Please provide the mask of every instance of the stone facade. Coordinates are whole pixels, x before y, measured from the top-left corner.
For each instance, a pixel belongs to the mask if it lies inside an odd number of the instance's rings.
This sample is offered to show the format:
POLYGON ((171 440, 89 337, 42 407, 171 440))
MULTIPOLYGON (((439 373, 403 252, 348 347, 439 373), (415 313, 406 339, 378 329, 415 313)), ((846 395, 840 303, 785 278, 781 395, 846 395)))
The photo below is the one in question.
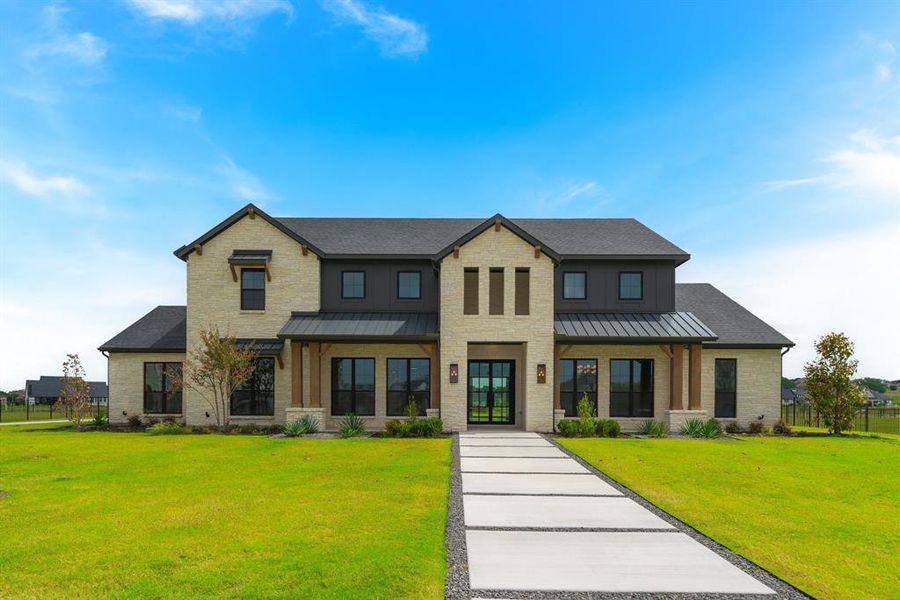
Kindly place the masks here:
POLYGON ((737 386, 736 419, 721 419, 723 423, 735 420, 745 429, 751 421, 761 417, 766 426, 770 426, 781 417, 781 383, 782 361, 780 349, 723 349, 705 348, 703 352, 701 393, 703 408, 707 410, 710 416, 714 416, 715 408, 715 358, 732 358, 737 360, 737 386))
MULTIPOLYGON (((185 358, 184 353, 143 353, 120 352, 109 354, 109 419, 111 424, 125 424, 131 415, 143 416, 144 362, 183 362, 185 358)), ((177 415, 180 421, 182 415, 177 415)))

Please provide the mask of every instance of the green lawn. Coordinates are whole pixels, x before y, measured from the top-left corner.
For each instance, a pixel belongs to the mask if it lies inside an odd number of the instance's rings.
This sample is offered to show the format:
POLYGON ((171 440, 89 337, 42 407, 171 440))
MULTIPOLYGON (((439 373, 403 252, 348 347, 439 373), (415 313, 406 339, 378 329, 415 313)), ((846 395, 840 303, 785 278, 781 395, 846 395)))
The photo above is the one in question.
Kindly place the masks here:
POLYGON ((442 597, 445 570, 444 533, 449 486, 450 440, 326 439, 272 439, 261 436, 147 436, 143 434, 74 432, 45 427, 0 427, 0 488, 10 494, 0 499, 0 597, 169 597, 174 596, 374 598, 442 597))
POLYGON ((868 437, 745 438, 735 441, 710 441, 671 439, 562 439, 562 444, 673 515, 810 594, 821 598, 900 598, 900 572, 895 567, 900 551, 900 440, 868 437))

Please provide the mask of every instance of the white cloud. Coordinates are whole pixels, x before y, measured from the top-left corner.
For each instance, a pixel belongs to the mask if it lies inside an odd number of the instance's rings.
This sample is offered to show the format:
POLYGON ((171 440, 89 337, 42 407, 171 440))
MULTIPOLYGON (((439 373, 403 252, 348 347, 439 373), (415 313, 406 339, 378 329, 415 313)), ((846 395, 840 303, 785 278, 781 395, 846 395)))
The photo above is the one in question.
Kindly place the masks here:
POLYGON ((388 12, 381 7, 371 8, 358 0, 322 0, 322 7, 340 20, 360 26, 365 36, 377 44, 386 56, 406 56, 415 57, 426 51, 429 39, 427 34, 421 25, 388 12))
POLYGON ((201 108, 185 104, 168 104, 164 106, 164 111, 179 120, 189 122, 198 122, 201 120, 203 112, 201 108))
POLYGON ((813 343, 816 338, 831 331, 844 331, 855 343, 862 376, 900 378, 900 349, 892 333, 900 331, 900 314, 895 307, 900 293, 900 280, 897 267, 900 263, 900 220, 832 237, 764 247, 746 252, 694 258, 678 270, 678 281, 710 282, 798 344, 784 357, 785 376, 802 376, 802 366, 814 356, 813 343))
POLYGON ((231 188, 234 194, 242 200, 254 202, 262 202, 276 198, 258 178, 251 173, 238 166, 229 156, 225 155, 223 158, 223 163, 217 170, 229 180, 231 188))
POLYGON ((68 57, 84 64, 95 64, 103 61, 109 49, 109 45, 106 41, 90 32, 81 32, 76 34, 68 34, 60 33, 48 40, 34 45, 25 50, 25 57, 33 60, 48 57, 68 57))
POLYGON ((28 195, 41 198, 48 198, 52 196, 82 196, 88 192, 88 187, 82 182, 76 178, 62 175, 39 175, 35 173, 25 164, 0 161, 0 180, 9 183, 21 192, 28 195))
POLYGON ((188 25, 192 25, 204 22, 230 22, 255 20, 277 12, 284 13, 289 19, 293 17, 295 7, 287 0, 129 0, 132 7, 143 15, 151 19, 173 21, 188 25))

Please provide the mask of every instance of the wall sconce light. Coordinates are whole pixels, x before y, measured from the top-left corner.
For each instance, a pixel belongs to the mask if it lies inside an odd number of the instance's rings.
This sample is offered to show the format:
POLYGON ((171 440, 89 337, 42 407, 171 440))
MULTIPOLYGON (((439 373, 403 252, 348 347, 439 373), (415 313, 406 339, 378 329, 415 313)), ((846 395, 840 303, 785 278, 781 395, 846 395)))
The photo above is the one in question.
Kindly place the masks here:
POLYGON ((459 377, 459 367, 458 363, 451 363, 449 366, 449 382, 453 384, 458 383, 459 377))
POLYGON ((537 383, 542 384, 546 383, 546 363, 538 363, 537 368, 537 383))
POLYGON ((205 414, 207 418, 210 418, 210 413, 207 411, 205 414))
POLYGON ((123 410, 122 413, 123 416, 127 416, 127 411, 123 410))

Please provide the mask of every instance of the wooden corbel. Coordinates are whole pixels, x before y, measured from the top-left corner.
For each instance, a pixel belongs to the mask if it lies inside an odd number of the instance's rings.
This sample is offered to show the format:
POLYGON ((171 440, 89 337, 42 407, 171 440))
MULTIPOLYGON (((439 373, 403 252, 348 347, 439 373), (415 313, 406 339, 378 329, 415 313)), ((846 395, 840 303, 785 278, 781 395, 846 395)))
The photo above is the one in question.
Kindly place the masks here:
POLYGON ((459 258, 460 248, 459 246, 454 246, 453 251, 453 258, 459 258))
POLYGON ((284 367, 282 356, 280 351, 279 353, 275 355, 275 357, 277 361, 279 369, 282 370, 284 367))
POLYGON ((494 228, 495 232, 499 232, 501 229, 501 219, 498 215, 494 221, 494 228))
POLYGON ((202 245, 198 243, 199 244, 194 244, 193 249, 196 253, 198 256, 202 256, 202 245))
POLYGON ((271 275, 268 262, 264 264, 265 274, 266 274, 267 282, 271 282, 271 275))
POLYGON ((540 258, 542 250, 542 246, 536 245, 538 246, 534 246, 534 258, 536 259, 540 258))
POLYGON ((248 214, 251 220, 255 219, 256 215, 256 211, 254 207, 250 206, 248 210, 248 214))
POLYGON ((308 248, 305 244, 301 244, 301 251, 303 256, 307 256, 308 252, 308 248))
POLYGON ((659 347, 662 352, 670 359, 672 359, 673 355, 672 351, 670 347, 666 345, 660 345, 659 347))
POLYGON ((229 265, 232 276, 234 282, 238 282, 238 277, 234 264, 229 263, 229 265))

